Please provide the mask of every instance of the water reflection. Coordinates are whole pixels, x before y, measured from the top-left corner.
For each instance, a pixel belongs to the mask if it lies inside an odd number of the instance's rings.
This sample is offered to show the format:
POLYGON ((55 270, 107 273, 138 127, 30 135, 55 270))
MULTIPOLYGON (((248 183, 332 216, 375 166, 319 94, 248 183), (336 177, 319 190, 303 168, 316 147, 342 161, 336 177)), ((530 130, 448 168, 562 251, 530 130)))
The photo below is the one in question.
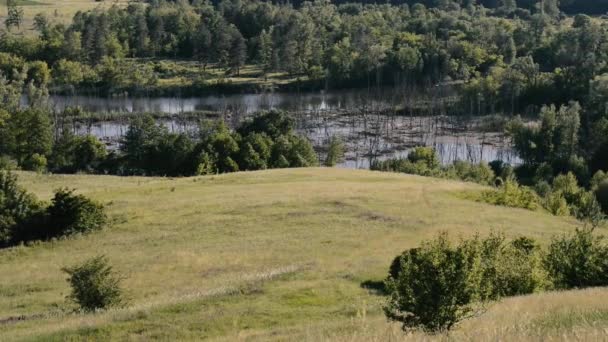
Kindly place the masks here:
MULTIPOLYGON (((478 130, 482 118, 457 119, 450 117, 413 117, 378 114, 374 115, 351 113, 336 114, 335 112, 300 112, 294 114, 296 121, 296 130, 310 139, 317 150, 321 151, 332 136, 340 136, 346 145, 346 160, 339 166, 350 168, 369 168, 370 163, 375 159, 382 160, 395 157, 405 157, 412 148, 418 146, 430 146, 435 148, 439 155, 442 163, 448 164, 456 160, 464 160, 476 163, 483 161, 501 160, 513 165, 519 165, 521 161, 511 147, 509 139, 499 132, 484 132, 478 130)), ((102 139, 112 148, 117 148, 120 139, 128 130, 128 122, 124 120, 109 122, 95 122, 88 125, 79 124, 76 129, 78 134, 92 134, 102 139)), ((194 136, 198 129, 199 122, 191 120, 173 119, 158 120, 171 132, 177 133, 186 132, 194 136)), ((244 117, 227 119, 229 125, 236 126, 244 117)))
MULTIPOLYGON (((246 113, 252 113, 262 110, 275 109, 307 111, 345 109, 359 106, 365 100, 369 105, 369 99, 373 98, 367 90, 346 90, 344 91, 293 93, 271 93, 249 94, 237 94, 218 96, 212 95, 201 97, 180 98, 176 97, 157 97, 153 98, 131 97, 122 97, 106 98, 91 96, 51 96, 51 102, 54 109, 60 111, 67 107, 79 106, 90 112, 126 112, 130 113, 137 112, 151 112, 175 114, 204 111, 238 111, 246 113)), ((381 100, 384 104, 392 93, 387 91, 381 100)))

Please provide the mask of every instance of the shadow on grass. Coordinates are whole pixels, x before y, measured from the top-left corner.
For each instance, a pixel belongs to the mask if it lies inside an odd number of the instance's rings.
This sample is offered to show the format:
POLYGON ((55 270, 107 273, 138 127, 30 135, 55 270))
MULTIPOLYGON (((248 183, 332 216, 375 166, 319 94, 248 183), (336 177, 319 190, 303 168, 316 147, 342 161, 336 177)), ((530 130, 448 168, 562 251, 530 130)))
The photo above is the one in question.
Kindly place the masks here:
POLYGON ((388 295, 387 290, 383 280, 365 280, 360 284, 361 288, 367 289, 368 290, 373 294, 381 296, 388 295))

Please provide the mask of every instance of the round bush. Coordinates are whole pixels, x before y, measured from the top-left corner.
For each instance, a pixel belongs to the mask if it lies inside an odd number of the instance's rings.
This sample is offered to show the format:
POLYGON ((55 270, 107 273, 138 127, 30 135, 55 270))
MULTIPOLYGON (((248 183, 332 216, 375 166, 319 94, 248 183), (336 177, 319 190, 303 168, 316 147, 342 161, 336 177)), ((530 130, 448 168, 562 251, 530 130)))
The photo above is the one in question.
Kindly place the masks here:
POLYGON ((80 308, 86 311, 93 311, 121 305, 124 301, 123 292, 120 286, 120 277, 115 274, 107 259, 103 256, 99 256, 90 259, 79 265, 69 268, 65 268, 62 270, 68 274, 68 280, 72 290, 69 298, 78 304, 80 308))

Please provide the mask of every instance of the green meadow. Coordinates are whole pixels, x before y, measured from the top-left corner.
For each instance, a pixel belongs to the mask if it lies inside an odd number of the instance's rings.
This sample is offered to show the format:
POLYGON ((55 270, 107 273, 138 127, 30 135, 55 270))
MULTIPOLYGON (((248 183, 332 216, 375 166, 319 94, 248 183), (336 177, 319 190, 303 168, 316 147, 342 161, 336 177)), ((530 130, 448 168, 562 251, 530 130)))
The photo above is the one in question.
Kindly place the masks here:
MULTIPOLYGON (((461 193, 484 189, 478 185, 405 175, 357 170, 312 168, 253 172, 178 179, 19 173, 20 182, 41 199, 49 200, 56 188, 70 187, 107 205, 112 224, 106 230, 74 238, 0 250, 0 307, 0 340, 192 340, 209 339, 346 340, 429 339, 425 334, 403 334, 397 325, 386 322, 381 309, 384 298, 377 292, 378 283, 386 276, 389 263, 397 253, 445 230, 455 239, 478 232, 502 231, 509 236, 528 235, 547 243, 552 235, 573 230, 577 223, 572 219, 555 217, 546 213, 492 206, 468 200, 461 193), (75 313, 65 298, 69 291, 62 268, 99 254, 105 254, 123 279, 129 300, 127 307, 96 313, 75 313)), ((493 339, 511 334, 512 339, 561 339, 571 333, 579 337, 607 336, 604 328, 608 322, 608 290, 592 289, 512 298, 490 305, 486 313, 463 323, 448 335, 436 335, 431 338, 493 339)))

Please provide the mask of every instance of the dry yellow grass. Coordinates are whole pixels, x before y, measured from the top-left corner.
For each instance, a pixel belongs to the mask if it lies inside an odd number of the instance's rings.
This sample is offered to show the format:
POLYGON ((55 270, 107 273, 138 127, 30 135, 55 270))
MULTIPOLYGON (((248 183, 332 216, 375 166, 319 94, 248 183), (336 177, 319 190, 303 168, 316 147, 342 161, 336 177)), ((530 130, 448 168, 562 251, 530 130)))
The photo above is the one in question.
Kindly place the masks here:
MULTIPOLYGON (((445 229, 454 236, 499 230, 511 236, 526 234, 545 242, 553 235, 574 229, 576 221, 524 210, 496 207, 463 199, 458 192, 480 190, 477 185, 421 177, 356 170, 312 168, 291 170, 278 170, 176 179, 76 175, 60 176, 20 174, 21 183, 41 198, 49 200, 54 189, 67 186, 107 204, 114 224, 105 231, 75 238, 0 251, 0 320, 23 315, 26 320, 0 324, 0 340, 79 340, 84 339, 153 340, 247 339, 312 340, 325 339, 348 340, 401 339, 403 335, 398 328, 384 320, 380 309, 384 298, 360 286, 365 280, 383 280, 392 257, 445 229), (123 283, 131 299, 128 307, 97 314, 71 314, 64 298, 69 289, 60 268, 99 254, 105 254, 118 271, 128 277, 123 283)), ((601 333, 606 326, 606 290, 595 290, 509 299, 491 308, 485 315, 464 323, 454 334, 464 339, 496 336, 511 329, 524 335, 549 337, 581 328, 589 336, 601 333), (531 307, 542 301, 557 307, 570 308, 601 322, 594 328, 581 319, 566 330, 548 325, 544 331, 524 324, 525 312, 541 321, 547 319, 548 310, 531 307)), ((410 338, 429 339, 421 334, 410 338)))

